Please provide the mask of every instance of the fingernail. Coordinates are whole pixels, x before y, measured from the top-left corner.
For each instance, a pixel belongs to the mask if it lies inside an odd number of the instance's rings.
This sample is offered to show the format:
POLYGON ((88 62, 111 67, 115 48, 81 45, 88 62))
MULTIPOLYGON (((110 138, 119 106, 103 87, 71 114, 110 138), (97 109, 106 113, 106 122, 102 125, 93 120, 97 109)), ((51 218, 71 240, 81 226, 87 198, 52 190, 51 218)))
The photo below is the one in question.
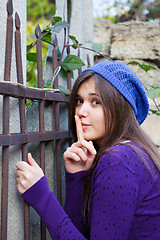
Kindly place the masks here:
POLYGON ((94 148, 92 151, 93 154, 97 154, 96 150, 94 148))

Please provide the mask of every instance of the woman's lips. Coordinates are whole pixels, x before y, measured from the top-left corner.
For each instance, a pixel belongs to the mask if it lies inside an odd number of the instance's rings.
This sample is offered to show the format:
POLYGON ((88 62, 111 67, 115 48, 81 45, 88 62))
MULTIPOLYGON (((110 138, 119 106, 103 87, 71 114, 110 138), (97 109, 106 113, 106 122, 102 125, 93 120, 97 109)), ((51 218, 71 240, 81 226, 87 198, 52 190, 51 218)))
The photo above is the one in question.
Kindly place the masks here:
POLYGON ((81 122, 82 128, 83 129, 85 129, 91 126, 90 124, 82 123, 81 122))

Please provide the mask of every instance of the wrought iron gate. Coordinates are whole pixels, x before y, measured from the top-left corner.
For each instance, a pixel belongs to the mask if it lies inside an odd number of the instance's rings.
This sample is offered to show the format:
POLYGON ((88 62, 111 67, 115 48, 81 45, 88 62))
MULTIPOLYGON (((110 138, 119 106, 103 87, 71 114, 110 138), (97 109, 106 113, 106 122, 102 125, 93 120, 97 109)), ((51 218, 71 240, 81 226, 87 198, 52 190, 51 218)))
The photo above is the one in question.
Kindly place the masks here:
MULTIPOLYGON (((8 0, 7 5, 7 11, 8 15, 7 20, 6 45, 5 52, 5 56, 4 79, 0 83, 0 93, 3 97, 3 121, 2 134, 0 134, 0 145, 2 148, 2 165, 1 210, 1 240, 7 240, 7 227, 8 205, 8 183, 9 153, 9 149, 11 145, 21 145, 22 153, 22 160, 27 162, 28 143, 35 142, 40 142, 40 165, 45 173, 45 141, 55 141, 56 143, 57 186, 57 197, 61 204, 62 201, 62 191, 61 174, 60 157, 61 139, 71 139, 69 131, 60 131, 59 122, 59 106, 60 102, 68 103, 69 97, 63 94, 45 91, 43 88, 43 74, 42 63, 41 40, 41 31, 39 25, 38 25, 35 31, 37 39, 36 43, 37 55, 37 65, 38 85, 37 89, 26 87, 23 83, 23 73, 21 51, 21 43, 20 20, 17 12, 15 15, 15 39, 16 61, 17 83, 10 82, 11 68, 12 45, 13 33, 13 16, 12 18, 13 11, 12 0, 8 0), (26 99, 37 100, 39 108, 39 132, 27 132, 26 125, 26 99), (10 98, 17 98, 19 101, 19 111, 20 133, 10 133, 9 130, 10 108, 10 98), (54 102, 55 106, 55 131, 45 131, 44 126, 44 105, 45 101, 54 102)), ((24 202, 24 240, 30 240, 30 221, 29 206, 24 202)), ((53 55, 53 73, 57 67, 57 43, 55 38, 54 42, 53 55)), ((41 222, 41 239, 46 240, 46 233, 45 226, 41 222)), ((68 89, 71 89, 71 73, 68 71, 67 83, 68 89)), ((54 88, 58 88, 58 77, 56 77, 54 81, 54 88)))

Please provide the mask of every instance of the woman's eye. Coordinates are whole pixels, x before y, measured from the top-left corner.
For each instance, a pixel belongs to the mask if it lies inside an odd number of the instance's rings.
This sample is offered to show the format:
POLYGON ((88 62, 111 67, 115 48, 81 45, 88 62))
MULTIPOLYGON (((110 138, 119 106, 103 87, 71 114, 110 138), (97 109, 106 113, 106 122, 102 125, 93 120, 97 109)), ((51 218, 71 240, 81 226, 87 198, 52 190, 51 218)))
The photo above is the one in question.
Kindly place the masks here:
POLYGON ((76 101, 76 105, 81 104, 83 101, 81 99, 77 99, 76 101))
POLYGON ((100 104, 100 101, 96 100, 93 100, 92 103, 93 105, 97 105, 100 104))

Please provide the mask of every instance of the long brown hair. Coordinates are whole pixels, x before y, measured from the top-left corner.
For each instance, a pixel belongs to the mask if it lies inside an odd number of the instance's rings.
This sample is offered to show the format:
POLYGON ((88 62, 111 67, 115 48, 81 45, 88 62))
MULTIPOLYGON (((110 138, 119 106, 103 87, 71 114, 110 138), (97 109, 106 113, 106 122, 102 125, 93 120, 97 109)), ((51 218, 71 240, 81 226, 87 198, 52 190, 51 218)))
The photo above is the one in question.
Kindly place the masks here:
MULTIPOLYGON (((92 176, 95 169, 101 156, 112 146, 119 144, 123 141, 130 140, 134 142, 147 152, 160 172, 160 156, 156 148, 148 136, 144 132, 140 126, 135 116, 134 110, 127 100, 107 81, 104 78, 92 71, 86 71, 79 76, 76 81, 73 87, 70 97, 69 119, 70 127, 72 133, 74 142, 77 140, 76 129, 74 118, 75 112, 76 102, 76 98, 78 90, 81 84, 91 78, 95 80, 96 88, 100 95, 105 117, 105 130, 106 128, 105 136, 103 142, 100 147, 96 146, 98 152, 95 158, 94 162, 87 175, 85 179, 85 188, 84 190, 86 198, 86 206, 85 210, 89 209, 89 203, 91 190, 91 186, 92 176)), ((128 145, 130 143, 125 143, 128 145)), ((145 161, 145 158, 142 159, 145 161)))

